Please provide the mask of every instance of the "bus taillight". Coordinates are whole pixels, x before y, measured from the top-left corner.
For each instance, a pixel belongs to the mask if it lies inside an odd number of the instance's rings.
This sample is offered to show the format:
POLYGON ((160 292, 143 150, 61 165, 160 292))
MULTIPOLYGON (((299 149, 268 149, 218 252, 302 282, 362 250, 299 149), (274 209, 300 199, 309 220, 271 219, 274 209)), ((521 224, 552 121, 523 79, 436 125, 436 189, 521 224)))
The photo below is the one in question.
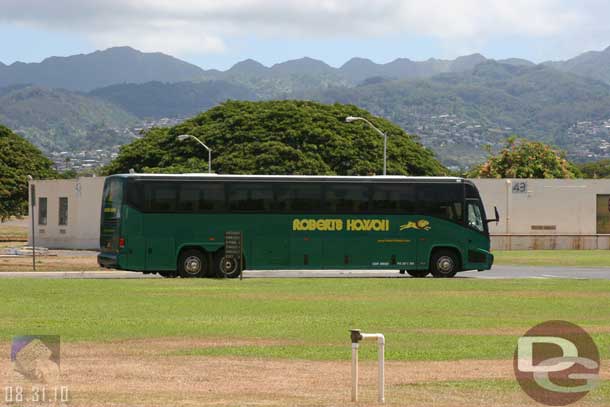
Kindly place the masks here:
POLYGON ((119 248, 122 249, 125 247, 125 240, 122 236, 120 239, 119 237, 119 248))

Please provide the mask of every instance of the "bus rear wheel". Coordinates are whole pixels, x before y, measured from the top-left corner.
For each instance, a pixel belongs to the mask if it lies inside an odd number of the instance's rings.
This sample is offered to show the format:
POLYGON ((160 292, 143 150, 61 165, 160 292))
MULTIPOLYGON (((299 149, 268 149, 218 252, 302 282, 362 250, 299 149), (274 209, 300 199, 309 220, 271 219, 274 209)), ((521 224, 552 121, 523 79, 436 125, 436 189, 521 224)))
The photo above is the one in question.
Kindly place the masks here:
POLYGON ((411 276, 415 278, 424 278, 431 272, 428 270, 407 270, 407 273, 411 276))
POLYGON ((209 266, 209 262, 207 254, 197 249, 187 249, 182 252, 179 259, 178 266, 179 273, 182 278, 203 278, 208 274, 209 266))
POLYGON ((455 276, 459 269, 459 260, 457 256, 453 251, 447 250, 439 250, 434 252, 431 258, 430 271, 434 278, 451 278, 455 276))
POLYGON ((224 250, 220 250, 215 256, 215 260, 214 262, 216 275, 220 278, 238 278, 241 272, 239 263, 238 259, 231 257, 225 256, 224 250))

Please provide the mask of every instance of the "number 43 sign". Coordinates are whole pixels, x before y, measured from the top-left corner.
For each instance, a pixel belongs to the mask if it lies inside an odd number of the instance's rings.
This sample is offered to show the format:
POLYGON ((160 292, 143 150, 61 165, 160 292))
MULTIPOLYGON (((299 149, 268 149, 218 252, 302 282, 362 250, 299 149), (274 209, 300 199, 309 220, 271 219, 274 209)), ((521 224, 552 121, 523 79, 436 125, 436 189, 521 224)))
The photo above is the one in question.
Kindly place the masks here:
POLYGON ((528 186, 526 181, 517 181, 519 182, 515 182, 512 187, 512 192, 515 193, 527 193, 528 189, 528 186))

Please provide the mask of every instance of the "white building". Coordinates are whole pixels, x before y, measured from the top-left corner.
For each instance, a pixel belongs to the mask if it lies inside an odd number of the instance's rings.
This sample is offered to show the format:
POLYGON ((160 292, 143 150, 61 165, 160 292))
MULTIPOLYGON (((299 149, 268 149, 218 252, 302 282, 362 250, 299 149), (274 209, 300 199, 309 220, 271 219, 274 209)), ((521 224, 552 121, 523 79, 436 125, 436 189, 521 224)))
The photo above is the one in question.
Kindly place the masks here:
MULTIPOLYGON (((490 224, 493 246, 497 250, 536 249, 610 249, 610 180, 531 180, 475 179, 475 183, 479 189, 489 218, 493 217, 493 207, 497 207, 500 213, 499 225, 490 224)), ((36 187, 35 227, 37 244, 51 248, 82 249, 98 249, 101 200, 104 177, 70 180, 55 180, 31 181, 36 187)))
MULTIPOLYGON (((36 203, 33 212, 37 246, 59 249, 99 249, 99 241, 102 191, 105 177, 94 177, 65 180, 35 180, 29 183, 35 185, 36 203)), ((31 245, 31 227, 28 234, 31 245)), ((31 209, 31 187, 30 189, 30 211, 31 209)))

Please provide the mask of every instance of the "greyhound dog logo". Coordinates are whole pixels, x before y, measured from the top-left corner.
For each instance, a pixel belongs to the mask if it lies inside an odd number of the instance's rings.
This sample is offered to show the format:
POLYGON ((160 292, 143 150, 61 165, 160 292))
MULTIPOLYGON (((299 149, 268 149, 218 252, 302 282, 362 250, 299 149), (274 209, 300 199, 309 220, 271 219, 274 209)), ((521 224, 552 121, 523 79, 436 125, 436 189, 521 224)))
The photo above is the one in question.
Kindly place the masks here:
POLYGON ((427 231, 431 230, 430 222, 424 219, 420 220, 416 221, 418 222, 412 221, 400 226, 400 230, 402 231, 410 229, 424 230, 427 231))

